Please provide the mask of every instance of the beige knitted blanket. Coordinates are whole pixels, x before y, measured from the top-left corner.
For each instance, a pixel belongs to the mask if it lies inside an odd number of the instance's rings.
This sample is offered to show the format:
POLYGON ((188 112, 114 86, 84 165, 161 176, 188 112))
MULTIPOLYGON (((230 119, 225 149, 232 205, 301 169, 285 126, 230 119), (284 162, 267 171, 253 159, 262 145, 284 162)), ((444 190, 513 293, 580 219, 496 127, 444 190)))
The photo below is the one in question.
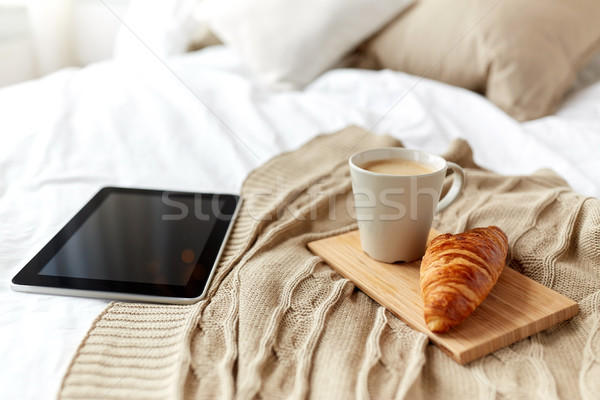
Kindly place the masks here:
POLYGON ((307 250, 306 242, 354 228, 347 162, 349 154, 369 147, 399 145, 393 138, 368 134, 359 128, 349 128, 338 133, 318 137, 298 150, 275 158, 248 176, 242 191, 245 202, 206 300, 190 306, 113 303, 97 318, 77 352, 65 376, 59 395, 60 399, 250 399, 254 398, 379 399, 599 399, 600 383, 600 200, 582 197, 572 192, 565 182, 548 169, 524 177, 506 177, 480 169, 473 163, 471 150, 465 141, 455 141, 444 157, 467 167, 467 184, 460 198, 433 223, 440 231, 457 232, 477 226, 498 225, 508 234, 511 248, 509 266, 580 303, 580 314, 575 318, 461 367, 426 339, 366 296, 307 250))

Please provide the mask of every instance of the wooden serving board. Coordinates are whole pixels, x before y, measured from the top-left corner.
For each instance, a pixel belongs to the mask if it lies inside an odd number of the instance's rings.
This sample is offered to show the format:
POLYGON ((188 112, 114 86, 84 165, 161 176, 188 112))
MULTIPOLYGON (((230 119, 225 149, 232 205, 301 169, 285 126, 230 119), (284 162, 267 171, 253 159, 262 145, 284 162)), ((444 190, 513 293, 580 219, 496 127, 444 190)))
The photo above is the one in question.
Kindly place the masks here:
MULTIPOLYGON (((466 319, 446 333, 436 334, 427 329, 423 315, 423 306, 419 284, 419 273, 420 261, 390 264, 373 260, 362 250, 358 231, 353 231, 344 234, 308 243, 309 249, 324 260, 340 274, 351 281, 365 293, 413 328, 426 334, 430 340, 460 364, 464 364, 474 360, 572 317, 578 314, 578 304, 571 300, 510 268, 506 267, 492 291, 477 309, 466 319)), ((429 241, 440 233, 431 230, 429 241)))

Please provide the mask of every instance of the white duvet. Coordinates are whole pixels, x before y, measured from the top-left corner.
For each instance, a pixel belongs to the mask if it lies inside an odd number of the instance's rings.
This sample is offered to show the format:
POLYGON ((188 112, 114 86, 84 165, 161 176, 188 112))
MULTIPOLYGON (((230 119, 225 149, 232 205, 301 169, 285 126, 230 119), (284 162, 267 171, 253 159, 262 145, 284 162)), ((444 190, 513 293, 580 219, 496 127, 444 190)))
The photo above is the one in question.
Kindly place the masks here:
POLYGON ((331 70, 300 92, 273 92, 259 86, 238 58, 225 47, 215 47, 171 59, 165 64, 157 62, 137 66, 110 61, 79 69, 67 69, 45 78, 0 90, 0 351, 0 399, 37 399, 54 398, 70 358, 92 323, 108 301, 12 292, 8 284, 14 275, 100 187, 109 185, 194 191, 238 192, 247 173, 277 154, 296 148, 318 134, 332 132, 352 124, 395 136, 407 146, 441 153, 456 136, 466 138, 474 149, 476 161, 483 166, 504 174, 526 174, 540 168, 552 168, 565 178, 575 190, 585 195, 600 196, 600 82, 572 94, 556 115, 525 123, 516 122, 482 97, 464 90, 395 71, 331 70))

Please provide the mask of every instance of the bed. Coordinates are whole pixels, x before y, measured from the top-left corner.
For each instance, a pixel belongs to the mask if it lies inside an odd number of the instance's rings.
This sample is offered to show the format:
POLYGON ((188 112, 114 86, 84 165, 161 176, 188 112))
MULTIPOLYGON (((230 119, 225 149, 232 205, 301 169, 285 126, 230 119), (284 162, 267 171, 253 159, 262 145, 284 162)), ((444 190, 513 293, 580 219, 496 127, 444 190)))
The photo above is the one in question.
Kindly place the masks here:
POLYGON ((42 247, 83 204, 104 185, 195 191, 238 193, 247 174, 278 154, 298 148, 318 135, 335 132, 352 124, 399 139, 405 146, 442 154, 454 138, 465 138, 472 146, 476 162, 483 167, 506 175, 527 174, 548 167, 562 176, 575 191, 584 196, 600 197, 600 80, 572 89, 550 115, 520 123, 480 94, 467 89, 391 69, 334 68, 323 73, 298 90, 273 90, 262 82, 233 48, 222 44, 168 57, 165 62, 147 62, 144 68, 116 59, 79 68, 65 69, 44 78, 0 89, 0 252, 1 301, 0 326, 2 369, 0 376, 0 397, 7 399, 53 399, 73 355, 95 318, 110 302, 102 300, 18 293, 10 290, 9 281, 35 251, 42 247))

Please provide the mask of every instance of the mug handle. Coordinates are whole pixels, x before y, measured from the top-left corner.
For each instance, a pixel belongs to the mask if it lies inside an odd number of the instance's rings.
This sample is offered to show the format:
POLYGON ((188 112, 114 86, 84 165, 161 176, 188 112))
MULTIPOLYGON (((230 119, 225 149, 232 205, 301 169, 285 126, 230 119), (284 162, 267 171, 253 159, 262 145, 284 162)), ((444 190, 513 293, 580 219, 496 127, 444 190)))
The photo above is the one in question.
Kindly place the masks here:
POLYGON ((452 185, 450 189, 446 194, 439 202, 435 213, 442 211, 450 205, 457 198, 461 191, 464 183, 465 174, 463 169, 458 164, 448 161, 446 166, 454 171, 453 181, 452 185))

